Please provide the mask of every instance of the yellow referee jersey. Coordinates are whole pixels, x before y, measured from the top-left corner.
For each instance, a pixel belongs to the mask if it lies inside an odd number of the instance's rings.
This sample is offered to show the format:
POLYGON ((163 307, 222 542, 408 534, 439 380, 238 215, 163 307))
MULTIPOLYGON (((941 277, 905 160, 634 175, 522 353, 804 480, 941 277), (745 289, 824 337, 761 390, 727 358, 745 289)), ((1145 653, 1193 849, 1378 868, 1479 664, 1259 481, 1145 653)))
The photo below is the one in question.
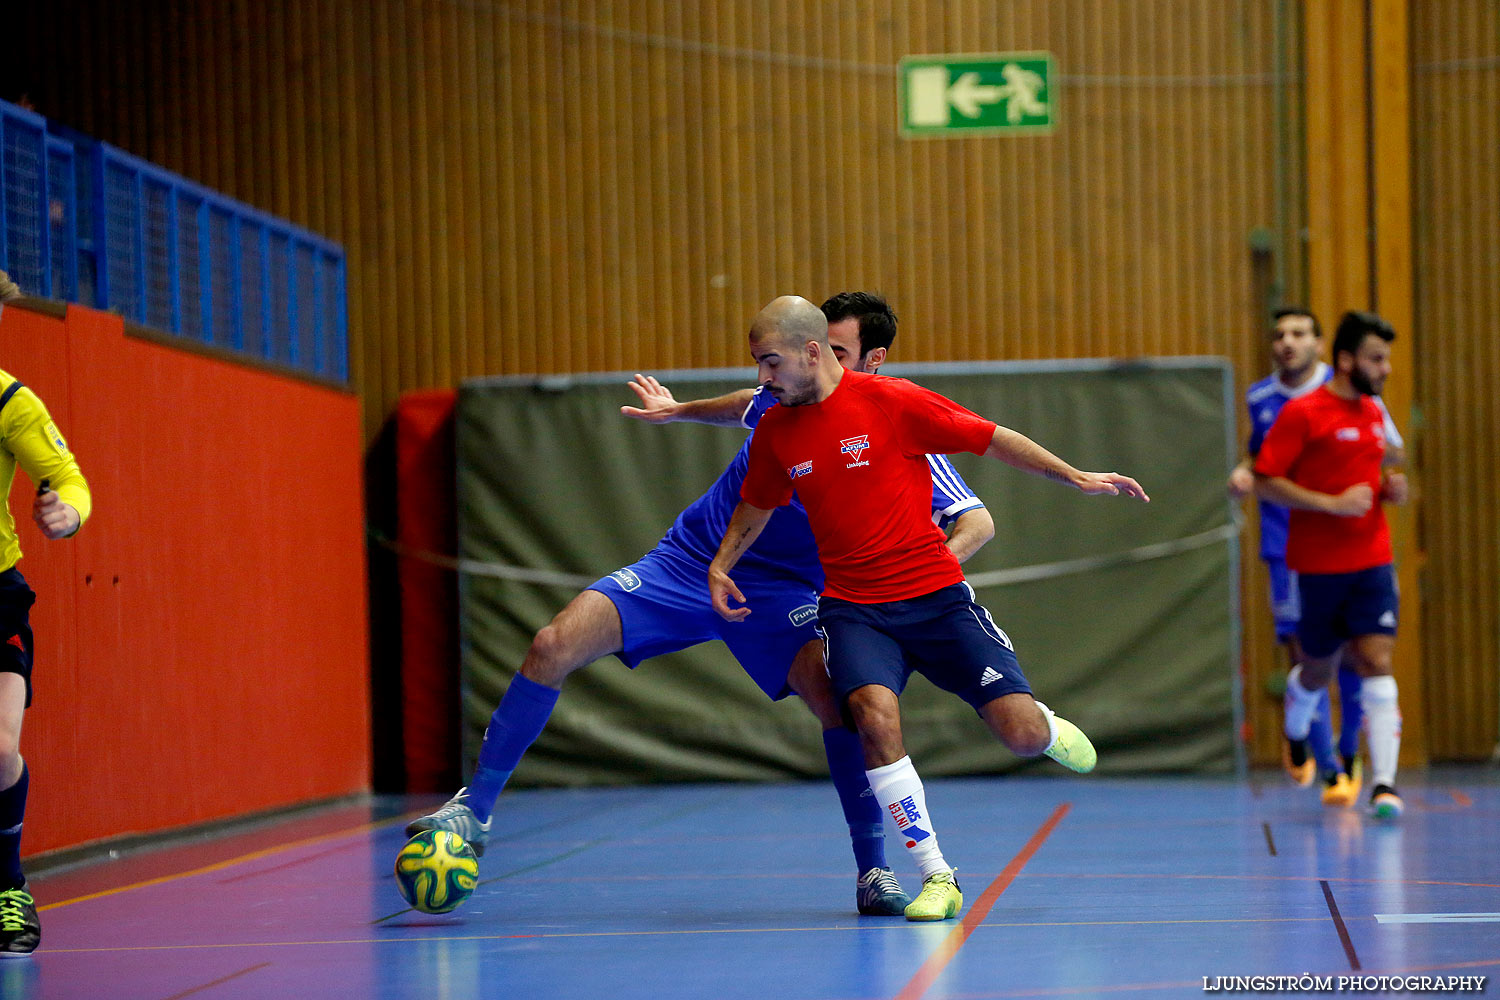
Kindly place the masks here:
MULTIPOLYGON (((92 507, 90 491, 76 461, 41 400, 9 373, 0 372, 0 444, 0 496, 9 496, 18 463, 36 485, 46 478, 62 500, 76 509, 82 522, 88 519, 92 507)), ((0 504, 0 573, 12 567, 22 558, 14 519, 8 504, 0 504)))

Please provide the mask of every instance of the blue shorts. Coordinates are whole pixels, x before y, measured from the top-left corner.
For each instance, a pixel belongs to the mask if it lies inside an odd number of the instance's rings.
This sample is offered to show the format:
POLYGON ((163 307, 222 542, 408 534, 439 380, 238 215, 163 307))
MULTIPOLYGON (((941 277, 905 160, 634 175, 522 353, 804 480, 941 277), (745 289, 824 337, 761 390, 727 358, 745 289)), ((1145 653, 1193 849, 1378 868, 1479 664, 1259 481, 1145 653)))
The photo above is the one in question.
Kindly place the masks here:
POLYGON ((819 625, 825 636, 825 654, 838 703, 844 706, 851 691, 875 683, 900 694, 914 670, 940 688, 961 697, 977 711, 986 703, 1004 695, 1031 692, 1008 637, 993 621, 986 609, 975 601, 973 589, 964 581, 914 599, 874 604, 860 604, 824 596, 818 606, 819 625))
POLYGON ((587 587, 609 598, 620 614, 624 647, 616 655, 632 669, 646 659, 713 640, 722 640, 755 683, 774 701, 791 694, 787 681, 793 659, 807 642, 817 639, 817 594, 810 583, 740 574, 732 574, 753 613, 742 622, 728 622, 714 611, 708 589, 706 564, 671 547, 658 546, 638 561, 603 578, 587 587))
POLYGON ((25 706, 30 707, 32 700, 31 674, 33 665, 34 641, 28 614, 35 601, 35 594, 20 572, 13 567, 0 574, 0 672, 18 673, 25 681, 25 706))
POLYGON ((1265 558, 1270 582, 1270 601, 1277 642, 1284 643, 1296 636, 1301 615, 1301 607, 1297 573, 1287 568, 1284 558, 1265 558))
POLYGON ((1304 652, 1310 657, 1321 658, 1333 655, 1345 641, 1358 636, 1380 634, 1395 636, 1397 630, 1399 601, 1393 567, 1388 564, 1351 573, 1335 574, 1301 574, 1298 579, 1302 611, 1298 633, 1304 652))

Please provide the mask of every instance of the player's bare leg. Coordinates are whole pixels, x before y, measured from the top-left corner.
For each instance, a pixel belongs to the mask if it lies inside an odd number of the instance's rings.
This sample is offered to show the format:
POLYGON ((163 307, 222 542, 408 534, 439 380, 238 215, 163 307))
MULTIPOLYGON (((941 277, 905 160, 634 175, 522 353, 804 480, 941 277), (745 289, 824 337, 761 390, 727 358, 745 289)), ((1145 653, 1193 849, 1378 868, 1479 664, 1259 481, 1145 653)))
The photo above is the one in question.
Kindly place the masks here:
POLYGON ((843 721, 835 699, 825 663, 823 642, 816 639, 805 644, 794 659, 788 675, 787 685, 799 696, 819 722, 825 731, 843 727, 843 721))
POLYGON ((869 684, 853 690, 847 699, 849 712, 859 734, 867 768, 883 767, 906 757, 901 735, 899 702, 895 692, 881 685, 869 684))
POLYGON ((520 669, 521 674, 534 682, 557 690, 572 672, 622 648, 623 640, 620 614, 611 600, 597 591, 585 590, 579 594, 546 626, 535 635, 520 669))
POLYGON ((1097 763, 1096 751, 1087 737, 1076 725, 1058 716, 1028 693, 1018 692, 992 699, 981 707, 980 716, 996 737, 1014 753, 1022 757, 1033 757, 1044 754, 1078 773, 1088 773, 1097 763))
POLYGON ((867 767, 866 774, 877 801, 895 823, 904 844, 923 874, 924 884, 921 892, 904 911, 909 920, 942 920, 956 916, 962 904, 961 890, 939 848, 936 833, 927 810, 923 785, 902 745, 899 704, 895 691, 881 685, 868 684, 852 691, 847 706, 858 730, 867 767))
POLYGON ((555 705, 562 683, 570 673, 622 647, 622 629, 618 610, 608 598, 595 591, 583 591, 535 636, 518 674, 512 680, 485 733, 475 773, 469 785, 433 813, 413 821, 406 827, 409 836, 428 829, 445 829, 467 840, 477 855, 482 855, 487 845, 494 804, 524 753, 541 733, 555 705))
POLYGON ((1016 755, 1028 758, 1040 755, 1052 742, 1052 733, 1046 715, 1039 707, 1032 695, 1022 692, 996 698, 982 706, 979 714, 993 734, 1016 755))
POLYGON ((820 723, 832 781, 838 793, 849 830, 857 869, 856 902, 860 914, 901 916, 911 901, 885 859, 882 809, 869 785, 859 737, 844 726, 827 671, 822 640, 815 640, 805 644, 796 657, 788 674, 788 686, 798 694, 820 723))
POLYGON ((9 672, 0 672, 0 789, 10 788, 20 778, 24 765, 20 752, 20 738, 24 716, 25 694, 25 680, 20 674, 9 672))

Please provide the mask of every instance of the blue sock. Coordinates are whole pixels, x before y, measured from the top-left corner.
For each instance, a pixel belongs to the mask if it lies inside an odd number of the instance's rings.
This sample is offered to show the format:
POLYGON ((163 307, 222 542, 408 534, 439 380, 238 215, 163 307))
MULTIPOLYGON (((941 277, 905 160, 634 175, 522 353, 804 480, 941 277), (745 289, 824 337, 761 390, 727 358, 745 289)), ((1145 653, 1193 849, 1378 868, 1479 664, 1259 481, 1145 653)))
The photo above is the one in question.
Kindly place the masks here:
POLYGON ((20 777, 11 787, 0 792, 0 890, 21 887, 24 882, 24 875, 21 868, 19 850, 29 782, 29 771, 24 762, 20 777))
POLYGON ((482 823, 490 818, 496 800, 523 755, 540 734, 547 722, 559 696, 560 691, 535 683, 518 673, 511 682, 486 731, 476 770, 468 788, 468 803, 482 823))
POLYGON ((1360 701, 1361 679, 1356 671, 1341 664, 1338 674, 1341 708, 1341 730, 1339 742, 1339 753, 1347 760, 1352 761, 1358 752, 1360 733, 1363 721, 1363 713, 1360 701))
POLYGON ((1318 705, 1309 730, 1308 747, 1312 754, 1319 774, 1323 776, 1342 769, 1334 755, 1329 696, 1326 686, 1318 694, 1318 705))
POLYGON ((883 818, 880 806, 869 786, 860 740, 857 734, 843 728, 824 730, 823 740, 832 780, 839 796, 850 834, 858 871, 860 875, 872 868, 888 867, 885 856, 883 818))

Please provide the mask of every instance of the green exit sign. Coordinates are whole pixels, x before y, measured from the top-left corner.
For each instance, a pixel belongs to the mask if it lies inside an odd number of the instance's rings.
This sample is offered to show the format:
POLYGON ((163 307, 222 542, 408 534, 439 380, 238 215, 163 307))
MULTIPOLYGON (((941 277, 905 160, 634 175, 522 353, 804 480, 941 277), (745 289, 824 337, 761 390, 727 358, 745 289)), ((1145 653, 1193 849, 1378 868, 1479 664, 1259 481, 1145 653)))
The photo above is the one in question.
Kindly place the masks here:
POLYGON ((898 74, 901 134, 907 138, 932 136, 955 137, 996 134, 1031 134, 1051 132, 1054 123, 1053 60, 1049 52, 1019 52, 1011 53, 907 56, 901 60, 898 74))

